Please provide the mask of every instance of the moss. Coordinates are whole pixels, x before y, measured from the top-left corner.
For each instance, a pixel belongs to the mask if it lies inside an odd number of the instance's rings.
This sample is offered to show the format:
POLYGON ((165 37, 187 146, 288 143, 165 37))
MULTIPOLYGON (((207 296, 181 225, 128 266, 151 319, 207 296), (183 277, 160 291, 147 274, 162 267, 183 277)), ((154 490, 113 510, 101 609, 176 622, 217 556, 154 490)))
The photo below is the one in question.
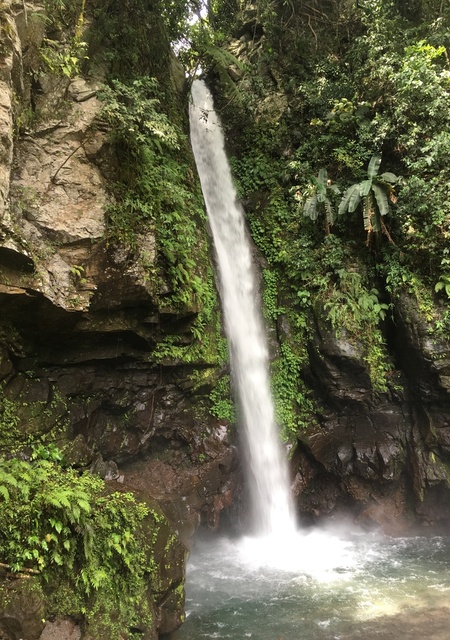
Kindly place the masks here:
POLYGON ((103 481, 89 474, 79 475, 52 462, 39 460, 32 463, 10 460, 0 462, 0 494, 7 499, 0 504, 0 525, 3 532, 8 531, 7 537, 0 533, 1 543, 0 561, 19 572, 25 567, 39 573, 37 579, 45 594, 45 616, 73 616, 82 620, 92 637, 122 638, 124 630, 134 626, 151 630, 155 621, 155 600, 160 601, 169 593, 173 584, 179 584, 184 578, 185 551, 159 507, 154 503, 139 502, 129 493, 111 492, 103 481))
POLYGON ((41 442, 60 441, 65 439, 68 428, 69 417, 67 404, 57 391, 48 387, 45 382, 23 376, 17 376, 9 386, 0 385, 0 451, 5 450, 13 452, 17 451, 25 446, 33 446, 41 442), (36 396, 45 396, 46 400, 31 399, 36 396), (50 393, 51 399, 47 399, 50 393))

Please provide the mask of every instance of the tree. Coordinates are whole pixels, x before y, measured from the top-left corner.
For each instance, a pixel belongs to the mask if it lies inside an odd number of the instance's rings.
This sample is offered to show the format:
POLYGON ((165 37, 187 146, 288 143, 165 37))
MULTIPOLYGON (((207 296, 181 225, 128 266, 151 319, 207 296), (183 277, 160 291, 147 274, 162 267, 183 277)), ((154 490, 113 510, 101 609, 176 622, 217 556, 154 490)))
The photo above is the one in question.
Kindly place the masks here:
POLYGON ((330 231, 330 227, 335 221, 336 216, 332 201, 328 194, 339 194, 340 191, 336 185, 332 184, 328 177, 327 170, 323 168, 319 170, 318 176, 312 179, 313 185, 311 188, 312 194, 306 200, 303 209, 303 215, 314 221, 317 219, 321 209, 325 211, 325 231, 328 236, 330 231))
POLYGON ((364 227, 368 234, 367 240, 367 244, 369 244, 372 233, 377 233, 381 231, 386 234, 390 241, 392 241, 382 219, 389 211, 389 200, 395 201, 394 186, 400 178, 391 172, 386 172, 378 176, 382 155, 377 153, 372 156, 368 166, 367 175, 367 179, 352 185, 346 190, 338 210, 338 214, 341 215, 347 212, 352 213, 362 204, 362 208, 364 227))

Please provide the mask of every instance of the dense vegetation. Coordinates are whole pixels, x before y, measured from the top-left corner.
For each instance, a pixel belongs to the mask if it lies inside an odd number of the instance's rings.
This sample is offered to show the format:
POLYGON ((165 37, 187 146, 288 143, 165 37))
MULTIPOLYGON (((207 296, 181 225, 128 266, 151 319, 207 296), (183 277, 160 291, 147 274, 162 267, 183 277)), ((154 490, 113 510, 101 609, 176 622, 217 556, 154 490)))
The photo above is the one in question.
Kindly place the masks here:
MULTIPOLYGON (((76 619, 84 619, 95 637, 122 637, 123 630, 138 625, 153 626, 153 602, 147 591, 152 581, 154 594, 158 592, 157 569, 153 556, 156 537, 165 520, 162 514, 139 502, 129 493, 111 493, 106 490, 104 481, 90 473, 80 474, 62 463, 60 452, 56 448, 41 446, 35 449, 30 461, 15 459, 0 459, 0 533, 2 566, 20 577, 38 577, 39 581, 29 585, 31 589, 42 591, 47 601, 47 611, 52 615, 72 616, 76 619)), ((1 599, 8 600, 8 588, 4 586, 1 599)))
MULTIPOLYGON (((107 242, 124 247, 147 269, 150 293, 157 297, 161 312, 191 314, 190 335, 165 334, 151 355, 153 362, 207 365, 193 382, 200 386, 213 378, 226 359, 206 238, 203 207, 188 142, 185 104, 167 76, 169 37, 191 76, 201 67, 214 87, 225 128, 239 195, 244 202, 252 235, 264 259, 264 304, 267 321, 276 327, 279 350, 272 372, 278 417, 287 437, 294 439, 300 429, 314 420, 315 405, 302 376, 313 315, 360 348, 376 394, 389 391, 394 367, 385 345, 394 302, 403 292, 415 297, 432 333, 445 337, 450 330, 450 6, 441 0, 262 0, 250 6, 243 0, 154 0, 103 0, 95 4, 81 0, 46 0, 46 34, 41 53, 41 69, 63 78, 103 71, 101 127, 107 127, 117 162, 108 214, 107 242), (142 233, 154 235, 156 259, 139 250, 142 233)), ((161 514, 126 494, 109 493, 103 481, 73 469, 49 443, 28 435, 25 442, 17 442, 18 408, 4 398, 0 407, 2 454, 0 461, 0 559, 8 571, 40 577, 40 589, 52 584, 52 613, 83 614, 93 633, 113 638, 140 619, 152 619, 152 603, 145 599, 146 585, 156 578, 152 545, 163 522, 161 514), (107 624, 112 610, 116 615, 113 630, 107 624)), ((209 411, 216 416, 233 421, 229 377, 224 374, 211 394, 209 411)))
POLYGON ((449 138, 450 66, 448 57, 450 8, 439 0, 408 2, 385 0, 352 2, 348 1, 280 2, 264 0, 251 6, 241 2, 210 2, 205 17, 190 30, 194 46, 183 54, 194 70, 200 62, 215 85, 227 132, 238 189, 245 204, 253 237, 266 259, 265 284, 266 313, 271 321, 286 317, 291 329, 279 331, 280 353, 275 366, 274 383, 280 421, 293 436, 302 424, 311 421, 312 406, 299 374, 306 359, 304 348, 312 309, 362 349, 375 393, 387 391, 395 363, 389 360, 386 348, 386 332, 395 300, 403 291, 415 297, 434 334, 445 336, 450 328, 450 249, 449 138), (225 49, 239 58, 234 65, 217 51, 225 49))

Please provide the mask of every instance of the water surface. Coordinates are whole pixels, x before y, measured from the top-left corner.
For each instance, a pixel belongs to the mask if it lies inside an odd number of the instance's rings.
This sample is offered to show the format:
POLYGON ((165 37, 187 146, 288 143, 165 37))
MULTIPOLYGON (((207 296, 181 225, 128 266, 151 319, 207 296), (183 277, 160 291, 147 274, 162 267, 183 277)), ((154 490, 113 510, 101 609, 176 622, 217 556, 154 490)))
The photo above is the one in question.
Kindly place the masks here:
POLYGON ((313 532, 307 535, 301 534, 276 549, 274 540, 243 539, 234 541, 223 538, 212 541, 198 541, 188 565, 187 596, 187 621, 175 637, 179 640, 197 640, 209 638, 241 640, 249 638, 256 640, 354 640, 358 639, 407 640, 448 640, 450 636, 450 539, 443 537, 390 538, 366 533, 336 535, 323 532, 313 532))

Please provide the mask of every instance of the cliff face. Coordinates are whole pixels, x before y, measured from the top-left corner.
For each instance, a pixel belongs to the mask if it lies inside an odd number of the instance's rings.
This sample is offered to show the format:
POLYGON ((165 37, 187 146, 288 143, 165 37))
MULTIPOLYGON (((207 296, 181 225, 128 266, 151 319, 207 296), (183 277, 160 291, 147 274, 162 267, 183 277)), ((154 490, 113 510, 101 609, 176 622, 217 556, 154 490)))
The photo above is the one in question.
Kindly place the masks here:
POLYGON ((390 533, 401 533, 418 524, 446 526, 449 517, 448 438, 450 433, 449 411, 450 390, 448 378, 449 366, 449 346, 445 340, 432 338, 431 327, 421 315, 414 300, 405 294, 397 302, 394 309, 395 323, 390 340, 391 353, 397 364, 387 393, 374 393, 366 363, 359 347, 342 337, 337 338, 320 316, 315 319, 311 339, 308 345, 309 363, 303 372, 321 407, 317 415, 320 427, 308 428, 294 456, 295 485, 300 510, 312 517, 340 512, 349 514, 363 524, 377 523, 390 533))
MULTIPOLYGON (((147 577, 153 621, 142 630, 146 638, 174 630, 182 621, 185 547, 201 520, 216 528, 221 510, 231 504, 234 487, 235 453, 228 442, 227 428, 209 415, 206 409, 212 381, 223 364, 215 340, 221 328, 209 264, 209 246, 204 219, 191 206, 196 245, 192 247, 189 278, 209 277, 209 316, 216 323, 200 334, 192 331, 205 308, 203 293, 174 301, 173 284, 157 233, 170 241, 170 222, 162 232, 152 224, 140 224, 130 243, 111 232, 110 212, 119 197, 115 188, 125 161, 103 116, 98 91, 112 74, 132 84, 132 73, 158 74, 169 88, 174 103, 182 105, 181 122, 186 122, 183 74, 176 65, 154 2, 141 7, 140 26, 146 34, 139 60, 140 68, 133 71, 126 36, 109 28, 111 17, 125 26, 120 14, 127 8, 110 1, 87 7, 76 17, 90 43, 84 76, 63 70, 62 63, 71 57, 63 46, 69 37, 44 5, 7 1, 0 6, 0 378, 1 389, 0 416, 1 454, 7 458, 13 453, 28 461, 37 447, 56 447, 63 452, 65 462, 81 472, 89 469, 107 480, 107 492, 130 490, 145 504, 157 497, 165 515, 154 505, 154 524, 149 523, 146 536, 159 542, 149 551, 156 573, 147 577), (115 51, 115 57, 104 54, 108 45, 115 51), (199 343, 210 337, 207 350, 199 343)), ((24 609, 21 581, 17 579, 7 607, 0 606, 0 627, 9 639, 15 637, 39 638, 43 626, 39 621, 55 613, 44 596, 24 609)), ((175 246, 173 262, 182 264, 175 246)), ((73 619, 83 622, 80 612, 73 619)))
MULTIPOLYGON (((391 534, 419 525, 447 526, 449 514, 450 345, 448 339, 448 296, 436 295, 441 272, 446 269, 450 220, 446 195, 438 206, 442 215, 436 228, 430 222, 434 204, 425 195, 442 184, 443 174, 436 164, 420 173, 424 151, 408 141, 427 139, 428 118, 422 115, 421 102, 428 99, 419 92, 397 105, 399 87, 409 73, 410 51, 418 51, 424 42, 446 43, 445 30, 432 39, 425 21, 418 23, 379 2, 374 10, 322 2, 292 4, 274 3, 244 3, 229 31, 228 51, 236 57, 236 63, 215 61, 210 73, 227 130, 229 149, 240 195, 246 208, 250 229, 260 253, 265 289, 265 310, 272 338, 274 391, 279 421, 293 444, 292 473, 298 507, 305 523, 343 513, 367 526, 379 525, 391 534), (378 233, 370 221, 378 206, 372 201, 350 208, 351 213, 336 215, 346 187, 367 178, 367 164, 377 150, 384 166, 403 176, 392 192, 384 227, 378 233), (369 56, 373 45, 406 75, 392 78, 381 60, 376 70, 369 56), (387 32, 401 27, 405 35, 404 41, 392 43, 387 32), (426 227, 429 237, 421 244, 420 237, 426 227), (409 125, 398 113, 408 111, 409 125), (416 43, 419 31, 424 40, 416 43)), ((444 60, 445 72, 436 66, 427 78, 436 72, 436 103, 442 110, 450 98, 446 87, 438 88, 440 74, 449 72, 444 60)), ((439 119, 432 124, 435 137, 446 129, 439 119)), ((441 21, 449 20, 448 11, 440 12, 441 21)))

